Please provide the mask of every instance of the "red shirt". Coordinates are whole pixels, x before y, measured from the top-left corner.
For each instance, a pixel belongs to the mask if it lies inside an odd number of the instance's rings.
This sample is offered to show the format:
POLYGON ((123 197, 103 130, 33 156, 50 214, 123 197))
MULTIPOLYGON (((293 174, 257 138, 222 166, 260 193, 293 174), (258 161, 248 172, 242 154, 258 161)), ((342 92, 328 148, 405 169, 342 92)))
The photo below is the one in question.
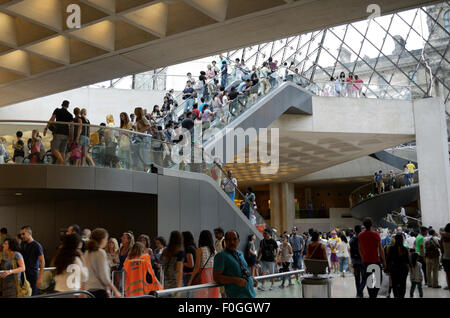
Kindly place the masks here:
POLYGON ((200 111, 198 109, 194 109, 193 108, 192 113, 195 113, 196 115, 197 120, 200 116, 200 111))
POLYGON ((379 245, 381 241, 381 237, 377 232, 370 230, 366 230, 358 235, 358 243, 360 247, 361 251, 361 255, 363 263, 380 263, 380 258, 378 252, 379 245))

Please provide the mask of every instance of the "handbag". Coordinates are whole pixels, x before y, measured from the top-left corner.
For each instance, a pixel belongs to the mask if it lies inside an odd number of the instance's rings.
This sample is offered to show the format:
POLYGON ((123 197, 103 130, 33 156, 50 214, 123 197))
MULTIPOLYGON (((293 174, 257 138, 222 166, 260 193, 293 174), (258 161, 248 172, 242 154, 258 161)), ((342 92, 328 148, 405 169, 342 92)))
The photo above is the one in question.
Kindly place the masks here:
POLYGON ((191 284, 192 285, 200 285, 201 283, 201 275, 205 267, 208 263, 211 258, 213 254, 211 252, 210 255, 206 262, 205 263, 199 270, 193 278, 191 284))
MULTIPOLYGON (((13 275, 15 276, 15 280, 17 293, 17 297, 19 298, 28 297, 32 295, 32 291, 30 283, 27 281, 25 272, 23 272, 23 283, 21 287, 18 280, 18 275, 13 275)), ((17 269, 17 262, 14 254, 12 264, 13 262, 13 269, 17 269)))
POLYGON ((80 159, 81 159, 82 155, 82 153, 80 145, 76 143, 73 143, 71 149, 71 153, 70 160, 73 161, 80 159))

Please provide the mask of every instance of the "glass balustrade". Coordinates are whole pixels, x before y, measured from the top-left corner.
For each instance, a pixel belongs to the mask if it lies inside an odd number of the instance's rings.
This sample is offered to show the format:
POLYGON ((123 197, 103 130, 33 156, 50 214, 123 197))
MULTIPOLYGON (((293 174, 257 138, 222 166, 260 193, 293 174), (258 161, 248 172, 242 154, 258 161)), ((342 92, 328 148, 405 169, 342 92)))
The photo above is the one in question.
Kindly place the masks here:
MULTIPOLYGON (((226 175, 217 158, 213 158, 202 149, 200 142, 191 141, 188 137, 176 143, 164 142, 163 132, 155 129, 149 134, 109 127, 90 125, 51 122, 45 135, 43 135, 48 122, 24 121, 10 121, 0 120, 0 164, 56 165, 84 166, 120 169, 147 172, 151 172, 155 169, 162 168, 205 174, 212 178, 220 188, 222 178, 226 175), (19 140, 16 136, 16 131, 21 131, 23 135, 19 140)), ((253 224, 261 230, 267 227, 262 216, 255 210, 253 224)), ((244 200, 245 196, 236 188, 244 200)))

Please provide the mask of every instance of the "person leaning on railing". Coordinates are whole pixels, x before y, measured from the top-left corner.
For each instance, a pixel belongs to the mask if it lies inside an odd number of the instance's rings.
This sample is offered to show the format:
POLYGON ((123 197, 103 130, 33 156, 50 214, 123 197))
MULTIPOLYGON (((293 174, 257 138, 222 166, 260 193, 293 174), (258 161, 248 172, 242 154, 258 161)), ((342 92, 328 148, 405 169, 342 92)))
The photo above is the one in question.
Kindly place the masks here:
POLYGON ((225 291, 227 298, 255 298, 256 294, 254 288, 258 284, 251 275, 249 269, 242 252, 238 250, 240 239, 237 231, 230 231, 225 234, 226 249, 215 255, 214 262, 214 269, 213 276, 216 283, 225 285, 225 291))

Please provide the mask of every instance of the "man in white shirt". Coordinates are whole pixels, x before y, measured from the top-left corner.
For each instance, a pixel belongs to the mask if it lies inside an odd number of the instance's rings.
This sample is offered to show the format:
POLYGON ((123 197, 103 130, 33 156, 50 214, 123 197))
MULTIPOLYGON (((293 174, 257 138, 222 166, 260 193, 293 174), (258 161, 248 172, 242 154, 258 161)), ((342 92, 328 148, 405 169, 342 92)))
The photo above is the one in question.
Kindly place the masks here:
POLYGON ((415 242, 416 238, 414 234, 415 233, 410 233, 409 237, 406 239, 410 253, 414 253, 415 251, 415 242))
POLYGON ((400 215, 402 218, 403 223, 406 225, 408 224, 408 218, 406 216, 405 208, 402 206, 401 208, 400 215))
POLYGON ((226 178, 223 179, 222 184, 224 190, 229 197, 234 203, 235 197, 235 189, 237 186, 237 182, 236 178, 233 177, 233 174, 231 170, 229 170, 226 178))

